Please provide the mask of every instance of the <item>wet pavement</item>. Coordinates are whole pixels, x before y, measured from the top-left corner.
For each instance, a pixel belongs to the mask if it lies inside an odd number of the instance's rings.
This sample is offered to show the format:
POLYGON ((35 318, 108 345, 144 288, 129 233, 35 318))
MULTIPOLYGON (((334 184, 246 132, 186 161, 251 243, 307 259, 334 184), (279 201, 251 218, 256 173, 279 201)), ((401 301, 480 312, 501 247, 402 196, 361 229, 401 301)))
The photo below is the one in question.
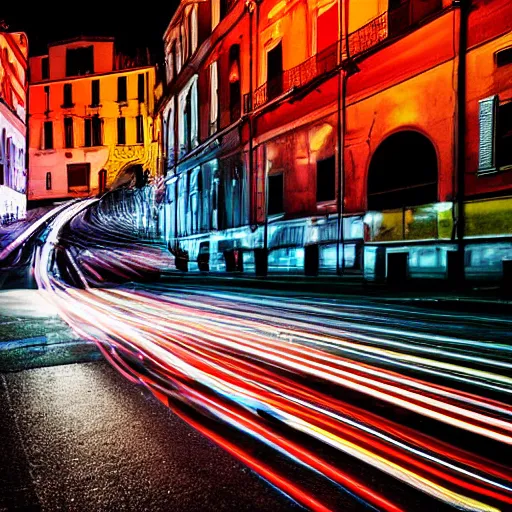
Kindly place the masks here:
POLYGON ((0 456, 0 510, 149 510, 153 511, 256 510, 294 510, 294 505, 244 466, 189 426, 148 393, 127 381, 104 362, 48 367, 0 375, 0 401, 4 413, 0 417, 0 436, 4 441, 0 456))

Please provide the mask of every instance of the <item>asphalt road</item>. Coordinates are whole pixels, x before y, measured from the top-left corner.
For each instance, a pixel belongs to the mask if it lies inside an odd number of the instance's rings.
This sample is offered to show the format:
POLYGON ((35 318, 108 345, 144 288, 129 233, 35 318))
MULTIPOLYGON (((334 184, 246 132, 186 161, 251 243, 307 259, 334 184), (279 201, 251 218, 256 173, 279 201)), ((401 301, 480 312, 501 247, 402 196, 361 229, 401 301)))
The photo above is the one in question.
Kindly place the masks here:
MULTIPOLYGON (((306 508, 320 511, 385 510, 497 512, 512 509, 512 403, 512 318, 489 310, 467 312, 416 308, 414 303, 373 296, 314 294, 304 291, 250 289, 175 281, 118 285, 131 279, 150 281, 168 264, 160 248, 140 242, 123 230, 123 219, 108 224, 86 213, 87 203, 79 203, 58 214, 45 231, 33 259, 33 276, 51 312, 71 327, 76 338, 61 344, 66 356, 54 358, 52 368, 35 368, 51 361, 22 356, 16 372, 8 372, 12 359, 4 360, 3 394, 13 420, 4 423, 14 430, 13 452, 6 461, 26 455, 27 465, 16 470, 23 490, 16 494, 48 501, 47 508, 105 509, 118 507, 125 495, 129 509, 195 510, 198 498, 198 510, 237 509, 272 510, 295 506, 280 495, 275 487, 306 508), (117 372, 98 362, 64 366, 71 355, 94 361, 97 351, 76 352, 83 340, 92 341, 117 372), (171 480, 159 481, 164 459, 181 467, 189 494, 172 494, 177 477, 172 469, 163 471, 171 480), (176 439, 177 461, 153 447, 176 439), (212 502, 195 490, 211 488, 212 502), (75 481, 93 482, 86 494, 75 481), (206 447, 196 463, 196 441, 206 447), (61 502, 63 493, 77 501, 61 502), (114 484, 101 487, 98 483, 114 479, 114 484), (250 468, 272 486, 256 478, 250 468), (242 483, 240 473, 252 477, 242 483), (93 494, 99 502, 87 502, 93 494)), ((35 350, 25 338, 18 340, 18 350, 35 350)), ((65 329, 49 322, 52 329, 65 329)))
POLYGON ((148 393, 130 383, 104 362, 95 362, 38 368, 0 375, 0 401, 2 408, 0 419, 0 438, 2 442, 0 453, 0 510, 139 511, 272 510, 295 510, 294 505, 243 465, 185 423, 148 393))

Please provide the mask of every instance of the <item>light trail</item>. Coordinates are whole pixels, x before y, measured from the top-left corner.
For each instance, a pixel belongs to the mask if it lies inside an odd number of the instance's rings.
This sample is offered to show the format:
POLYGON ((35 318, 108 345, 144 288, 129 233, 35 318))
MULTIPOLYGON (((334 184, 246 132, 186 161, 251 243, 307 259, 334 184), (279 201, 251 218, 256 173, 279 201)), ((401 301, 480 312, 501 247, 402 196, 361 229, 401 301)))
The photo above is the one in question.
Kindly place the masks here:
POLYGON ((44 246, 37 251, 34 271, 39 287, 58 309, 64 320, 84 338, 94 339, 107 359, 126 377, 147 387, 176 413, 303 506, 317 511, 333 508, 301 484, 296 484, 270 463, 257 459, 245 446, 205 421, 210 417, 249 436, 338 487, 340 492, 372 509, 395 511, 408 509, 395 489, 405 488, 430 498, 424 509, 441 503, 461 510, 487 512, 512 509, 512 475, 506 463, 512 441, 511 375, 511 323, 502 318, 494 327, 503 340, 478 339, 475 334, 489 329, 487 316, 480 326, 478 316, 466 316, 466 321, 475 327, 470 338, 456 326, 441 326, 447 333, 441 333, 435 312, 415 314, 411 309, 364 303, 361 308, 345 301, 260 294, 224 293, 181 286, 153 287, 102 289, 89 286, 102 281, 105 271, 131 277, 159 267, 162 263, 156 250, 140 245, 125 246, 118 230, 109 249, 105 233, 92 229, 87 236, 99 245, 68 254, 75 273, 85 282, 84 289, 72 288, 52 275, 50 263, 62 229, 73 219, 79 232, 84 212, 94 201, 78 203, 63 210, 52 223, 44 246), (354 467, 393 479, 394 492, 358 476, 354 467), (205 420, 187 411, 186 406, 203 412, 205 420), (315 442, 324 447, 317 452, 315 442))

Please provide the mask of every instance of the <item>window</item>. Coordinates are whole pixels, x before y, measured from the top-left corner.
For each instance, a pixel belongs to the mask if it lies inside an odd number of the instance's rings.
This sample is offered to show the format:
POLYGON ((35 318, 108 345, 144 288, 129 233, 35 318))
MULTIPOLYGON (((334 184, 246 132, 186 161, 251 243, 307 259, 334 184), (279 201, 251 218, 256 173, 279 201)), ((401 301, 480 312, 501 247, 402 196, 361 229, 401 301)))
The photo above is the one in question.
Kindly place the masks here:
POLYGON ((49 79, 49 58, 46 56, 41 59, 42 71, 42 79, 44 80, 49 79))
POLYGON ((187 94, 185 104, 183 120, 184 124, 185 147, 187 151, 190 151, 192 146, 192 101, 191 97, 192 93, 192 88, 190 88, 187 94))
POLYGON ((61 105, 65 108, 69 108, 73 106, 72 95, 72 84, 64 84, 63 97, 63 105, 61 105))
POLYGON ((193 5, 193 7, 190 15, 191 19, 191 35, 192 49, 191 51, 192 53, 196 51, 198 44, 198 26, 197 9, 197 5, 193 5))
POLYGON ((498 111, 497 134, 496 148, 497 152, 497 162, 499 168, 509 167, 512 166, 512 101, 500 105, 498 111))
POLYGON ((67 164, 68 190, 70 192, 89 192, 89 184, 90 168, 90 164, 67 164))
POLYGON ((44 149, 53 149, 53 122, 51 121, 45 121, 44 124, 44 149))
POLYGON ((496 53, 496 63, 497 67, 500 67, 512 64, 512 47, 511 47, 504 49, 496 53))
POLYGON ((90 118, 85 118, 84 121, 84 146, 87 147, 91 147, 92 145, 92 119, 90 118))
POLYGON ((125 76, 121 76, 123 77, 118 77, 117 86, 117 101, 120 102, 127 102, 127 77, 125 76))
POLYGON ((144 143, 144 120, 142 115, 138 115, 136 118, 136 126, 137 136, 136 134, 137 140, 136 138, 137 143, 144 143))
POLYGON ((107 172, 105 169, 101 169, 98 174, 99 193, 102 194, 106 191, 107 172))
POLYGON ((220 0, 220 20, 222 20, 226 15, 228 11, 228 0, 220 0))
POLYGON ((122 145, 122 144, 126 144, 126 121, 124 117, 121 117, 117 118, 117 144, 122 145))
POLYGON ((211 11, 212 31, 213 31, 218 24, 220 20, 220 0, 212 0, 211 3, 211 7, 212 13, 211 11))
POLYGON ((139 74, 138 75, 138 102, 140 103, 144 103, 145 101, 145 77, 143 73, 139 74))
POLYGON ((98 115, 94 115, 91 120, 92 136, 92 142, 93 146, 100 146, 103 144, 102 135, 102 120, 98 115))
POLYGON ((91 106, 99 106, 100 104, 100 81, 96 79, 91 82, 91 106))
POLYGON ((268 101, 282 94, 283 89, 283 62, 282 43, 280 42, 276 46, 267 53, 267 93, 268 101))
POLYGON ((64 130, 65 148, 73 148, 74 144, 73 139, 73 118, 71 117, 65 117, 64 120, 64 130))
POLYGON ((316 199, 318 203, 320 202, 331 201, 336 198, 335 160, 335 156, 317 161, 317 184, 316 199))
POLYGON ((90 74, 94 73, 93 45, 92 46, 84 47, 72 49, 68 48, 66 51, 66 76, 76 76, 90 74))
POLYGON ((47 172, 46 175, 46 190, 51 190, 52 188, 52 176, 51 172, 47 172))
POLYGON ((233 122, 239 118, 241 113, 241 99, 240 76, 239 62, 240 62, 240 45, 233 45, 230 49, 230 64, 229 79, 230 87, 229 85, 230 95, 230 121, 233 122))
POLYGON ((50 87, 48 86, 44 86, 45 102, 45 112, 49 112, 50 110, 50 87))
POLYGON ((284 176, 282 172, 281 174, 268 175, 268 202, 267 209, 268 215, 273 215, 283 213, 284 209, 283 203, 284 189, 284 176))
POLYGON ((214 134, 218 128, 219 101, 218 84, 218 67, 217 60, 210 65, 210 135, 214 134))

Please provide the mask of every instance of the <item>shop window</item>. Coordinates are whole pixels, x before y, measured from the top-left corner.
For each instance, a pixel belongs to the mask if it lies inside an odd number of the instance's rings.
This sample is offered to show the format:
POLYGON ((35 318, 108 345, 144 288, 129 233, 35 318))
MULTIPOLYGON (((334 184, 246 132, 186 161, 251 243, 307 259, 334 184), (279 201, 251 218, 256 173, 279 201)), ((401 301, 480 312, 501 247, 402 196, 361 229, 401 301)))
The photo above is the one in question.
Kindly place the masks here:
POLYGON ((317 202, 333 201, 336 197, 336 173, 335 156, 330 156, 332 157, 317 161, 317 185, 316 198, 317 202))
POLYGON ((41 59, 42 71, 42 80, 46 80, 49 79, 49 58, 46 56, 41 59))
POLYGON ((53 149, 53 122, 51 121, 45 121, 44 124, 44 149, 53 149))
POLYGON ((70 192, 89 192, 89 184, 90 168, 90 164, 67 164, 68 190, 70 192))
POLYGON ((512 47, 511 47, 504 49, 496 53, 496 63, 497 67, 500 67, 512 64, 512 47))
POLYGON ((117 84, 117 102, 127 102, 127 77, 125 76, 121 76, 123 77, 118 77, 117 84))
POLYGON ((120 117, 118 118, 117 119, 117 144, 120 145, 126 144, 126 120, 124 117, 120 117))
POLYGON ((284 174, 282 173, 268 176, 268 204, 267 211, 268 215, 273 215, 283 213, 284 209, 284 174))
POLYGON ((73 107, 72 92, 72 84, 66 83, 68 84, 64 84, 63 93, 63 103, 62 107, 65 108, 69 108, 73 107))
POLYGON ((52 188, 52 176, 51 172, 47 172, 46 175, 46 190, 51 190, 52 188))
POLYGON ((138 115, 137 117, 136 115, 136 129, 137 133, 136 136, 136 140, 138 144, 144 143, 144 120, 142 115, 138 115))
POLYGON ((99 106, 100 104, 100 80, 96 79, 97 80, 92 80, 91 85, 91 106, 99 106))
POLYGON ((145 101, 145 77, 143 73, 139 73, 141 74, 138 74, 138 102, 140 103, 144 103, 145 101))
POLYGON ((64 120, 64 128, 65 148, 71 148, 74 146, 73 137, 73 118, 71 117, 65 117, 64 120))
POLYGON ((85 75, 94 73, 94 69, 93 46, 89 46, 87 47, 76 48, 72 49, 68 48, 66 51, 66 76, 74 76, 85 75))

